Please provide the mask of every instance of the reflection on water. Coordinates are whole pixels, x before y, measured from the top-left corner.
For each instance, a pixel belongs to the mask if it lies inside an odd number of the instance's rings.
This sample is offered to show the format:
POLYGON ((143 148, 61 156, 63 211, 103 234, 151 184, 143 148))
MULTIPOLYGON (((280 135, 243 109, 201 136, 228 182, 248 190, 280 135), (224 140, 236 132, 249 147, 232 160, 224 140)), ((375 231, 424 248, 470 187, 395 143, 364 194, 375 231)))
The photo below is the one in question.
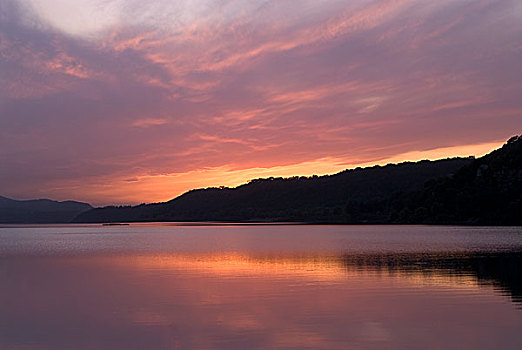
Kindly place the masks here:
POLYGON ((484 246, 468 246, 467 239, 453 238, 459 249, 417 250, 423 234, 437 246, 433 231, 425 232, 418 228, 414 237, 390 238, 387 228, 375 228, 371 239, 335 231, 325 234, 323 229, 308 233, 309 244, 298 242, 292 246, 293 233, 284 234, 279 227, 272 247, 265 239, 274 233, 245 228, 228 235, 208 226, 204 231, 193 231, 197 239, 210 238, 216 243, 201 242, 199 251, 183 231, 166 231, 148 240, 162 240, 161 248, 153 243, 140 250, 126 240, 130 237, 140 239, 150 228, 129 229, 129 235, 83 235, 81 228, 68 228, 79 235, 58 236, 49 228, 38 233, 18 231, 19 238, 14 238, 13 231, 0 232, 0 253, 0 349, 330 349, 520 349, 522 339, 521 280, 522 239, 498 230, 496 240, 482 238, 484 246), (35 250, 34 242, 42 240, 42 234, 54 250, 35 250), (383 240, 395 243, 394 249, 374 249, 380 243, 379 234, 383 240), (100 241, 116 247, 115 240, 120 242, 120 249, 103 250, 100 241), (415 249, 409 249, 411 240, 415 249), (498 245, 491 249, 494 240, 498 245))
POLYGON ((365 270, 371 269, 387 272, 391 275, 421 275, 424 279, 434 280, 434 276, 452 279, 456 283, 462 283, 467 277, 476 285, 492 285, 498 292, 511 296, 513 304, 522 303, 522 252, 512 252, 449 254, 405 254, 363 255, 358 256, 346 255, 342 259, 348 270, 355 266, 365 270))

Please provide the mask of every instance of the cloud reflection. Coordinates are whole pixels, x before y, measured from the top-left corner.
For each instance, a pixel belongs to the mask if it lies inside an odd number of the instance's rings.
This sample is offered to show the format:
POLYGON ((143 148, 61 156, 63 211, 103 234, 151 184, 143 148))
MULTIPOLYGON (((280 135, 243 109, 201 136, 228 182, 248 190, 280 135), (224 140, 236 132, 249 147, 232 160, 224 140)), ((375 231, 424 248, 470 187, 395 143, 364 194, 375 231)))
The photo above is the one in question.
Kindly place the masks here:
POLYGON ((244 255, 236 253, 187 254, 66 257, 13 257, 2 262, 4 276, 11 282, 0 291, 3 301, 0 345, 6 348, 70 349, 82 346, 99 349, 152 347, 156 349, 188 348, 229 349, 303 348, 328 349, 346 348, 355 343, 356 347, 402 349, 411 345, 411 331, 415 336, 417 345, 432 348, 471 344, 477 349, 488 349, 491 341, 510 347, 518 336, 519 316, 496 290, 480 282, 485 271, 509 270, 520 264, 520 254, 498 254, 489 256, 430 254, 348 255, 338 256, 316 255, 244 255), (486 321, 495 325, 486 333, 469 331, 482 328, 486 321))

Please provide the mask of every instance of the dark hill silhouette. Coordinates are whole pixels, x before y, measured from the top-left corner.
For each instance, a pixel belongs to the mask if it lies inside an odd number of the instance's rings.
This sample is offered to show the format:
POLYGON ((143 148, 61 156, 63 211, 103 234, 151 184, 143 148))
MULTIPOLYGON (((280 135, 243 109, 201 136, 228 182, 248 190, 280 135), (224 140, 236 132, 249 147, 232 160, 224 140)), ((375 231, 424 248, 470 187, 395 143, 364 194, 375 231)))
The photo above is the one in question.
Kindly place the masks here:
POLYGON ((274 222, 353 223, 442 224, 522 225, 522 137, 514 136, 502 147, 481 158, 457 158, 432 161, 409 162, 349 170, 334 175, 305 177, 257 179, 235 188, 212 188, 192 190, 168 202, 128 207, 108 207, 94 209, 81 214, 74 220, 80 222, 162 221, 201 221, 274 222))
POLYGON ((476 160, 459 170, 453 178, 440 179, 428 182, 423 191, 411 194, 397 201, 392 209, 392 213, 399 213, 396 219, 401 222, 406 221, 434 223, 496 225, 522 225, 522 136, 514 136, 501 148, 492 152, 487 155, 476 160))
POLYGON ((434 161, 411 162, 347 170, 334 175, 305 177, 257 179, 235 188, 212 188, 192 190, 168 202, 130 207, 109 207, 94 209, 79 215, 75 221, 82 222, 149 221, 153 220, 164 221, 295 221, 318 222, 364 222, 387 221, 386 213, 381 211, 382 204, 394 196, 421 189, 427 180, 449 176, 473 161, 468 158, 456 158, 434 161))
POLYGON ((0 196, 0 223, 66 223, 70 221, 82 212, 92 209, 93 207, 86 203, 71 201, 66 201, 60 202, 47 199, 29 200, 15 200, 0 196))

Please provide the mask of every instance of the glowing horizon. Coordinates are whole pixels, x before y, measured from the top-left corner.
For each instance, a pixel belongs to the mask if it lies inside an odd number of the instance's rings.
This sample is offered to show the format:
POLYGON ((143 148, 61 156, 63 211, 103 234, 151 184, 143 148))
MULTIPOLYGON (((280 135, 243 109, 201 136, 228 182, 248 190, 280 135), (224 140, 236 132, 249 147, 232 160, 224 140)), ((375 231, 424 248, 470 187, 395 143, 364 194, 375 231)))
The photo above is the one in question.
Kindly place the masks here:
POLYGON ((511 136, 522 133, 522 4, 513 0, 463 3, 457 0, 444 0, 428 4, 413 0, 301 1, 297 7, 293 1, 193 0, 140 2, 136 0, 4 0, 0 9, 0 195, 17 199, 48 198, 60 200, 73 199, 99 205, 166 201, 193 188, 239 185, 255 178, 323 175, 361 166, 484 154, 500 146, 511 136))
MULTIPOLYGON (((83 186, 93 198, 102 197, 110 198, 114 196, 114 201, 98 203, 87 197, 86 201, 96 206, 115 205, 135 205, 143 203, 154 203, 165 202, 193 189, 224 186, 229 187, 235 187, 245 184, 254 179, 271 177, 318 176, 334 174, 341 171, 358 167, 370 167, 376 165, 386 165, 391 163, 412 162, 423 160, 434 160, 457 157, 482 156, 502 146, 503 142, 490 143, 457 147, 452 147, 423 151, 408 152, 390 158, 361 163, 352 163, 348 160, 327 158, 296 164, 266 168, 251 168, 245 169, 235 168, 210 168, 195 170, 179 174, 146 175, 130 179, 126 178, 112 179, 110 187, 98 182, 90 184, 79 184, 78 182, 62 183, 65 193, 60 197, 61 188, 54 189, 58 195, 57 200, 68 200, 67 193, 73 187, 83 186), (143 194, 150 195, 145 200, 143 194), (117 198, 124 199, 119 203, 117 198), (153 196, 159 193, 158 197, 153 196)), ((20 198, 24 199, 35 199, 33 198, 20 198)))

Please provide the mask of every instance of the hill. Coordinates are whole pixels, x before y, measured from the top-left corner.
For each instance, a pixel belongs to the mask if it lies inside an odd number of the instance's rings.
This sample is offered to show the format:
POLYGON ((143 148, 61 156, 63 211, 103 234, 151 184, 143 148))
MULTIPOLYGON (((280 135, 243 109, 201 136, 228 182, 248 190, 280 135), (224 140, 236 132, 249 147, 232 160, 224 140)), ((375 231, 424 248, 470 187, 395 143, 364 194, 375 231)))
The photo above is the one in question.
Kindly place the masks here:
POLYGON ((514 136, 502 147, 462 168, 453 177, 427 182, 423 191, 413 193, 400 199, 393 204, 392 212, 397 215, 395 219, 400 222, 413 222, 459 224, 500 225, 522 225, 522 136, 514 136))
POLYGON ((65 223, 69 222, 81 213, 94 208, 86 203, 71 201, 66 201, 60 202, 47 199, 29 200, 15 200, 0 196, 0 223, 65 223))
POLYGON ((260 221, 351 222, 387 222, 388 214, 380 207, 395 196, 421 189, 427 180, 450 176, 464 166, 472 162, 471 158, 455 158, 435 161, 410 162, 347 170, 333 175, 304 177, 258 179, 234 188, 212 188, 192 190, 168 202, 130 207, 109 207, 93 209, 78 216, 74 221, 81 222, 148 221, 260 221))
POLYGON ((235 188, 222 187, 192 190, 168 202, 128 207, 109 207, 93 209, 80 214, 74 221, 81 222, 156 221, 300 222, 321 223, 467 224, 488 225, 522 225, 522 136, 514 136, 503 147, 480 158, 457 158, 432 161, 408 162, 348 170, 333 175, 305 177, 257 179, 235 188))

